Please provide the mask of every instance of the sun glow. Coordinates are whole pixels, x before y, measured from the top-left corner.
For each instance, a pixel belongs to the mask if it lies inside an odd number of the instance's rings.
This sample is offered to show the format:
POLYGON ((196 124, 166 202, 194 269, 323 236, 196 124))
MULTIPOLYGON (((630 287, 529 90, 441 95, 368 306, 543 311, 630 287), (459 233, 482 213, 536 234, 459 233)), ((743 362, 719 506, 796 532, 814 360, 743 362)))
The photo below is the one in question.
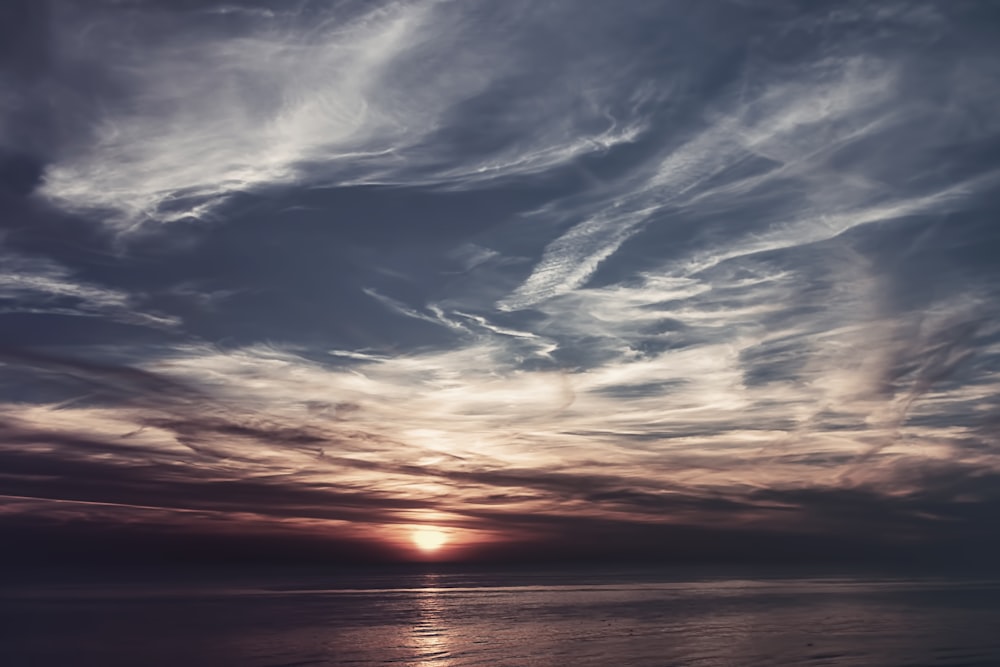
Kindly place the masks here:
POLYGON ((411 539, 419 550, 430 553, 439 550, 448 540, 448 534, 439 528, 427 526, 414 529, 411 534, 411 539))

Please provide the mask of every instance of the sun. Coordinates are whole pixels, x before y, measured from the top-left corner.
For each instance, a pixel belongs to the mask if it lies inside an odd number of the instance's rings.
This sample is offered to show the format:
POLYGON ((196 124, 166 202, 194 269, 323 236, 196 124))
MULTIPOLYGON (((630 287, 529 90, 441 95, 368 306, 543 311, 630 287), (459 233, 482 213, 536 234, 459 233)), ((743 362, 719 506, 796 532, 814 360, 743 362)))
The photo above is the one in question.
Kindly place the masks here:
POLYGON ((435 552, 448 542, 448 536, 446 532, 438 528, 430 526, 427 526, 414 529, 411 533, 411 539, 418 549, 426 553, 435 552))

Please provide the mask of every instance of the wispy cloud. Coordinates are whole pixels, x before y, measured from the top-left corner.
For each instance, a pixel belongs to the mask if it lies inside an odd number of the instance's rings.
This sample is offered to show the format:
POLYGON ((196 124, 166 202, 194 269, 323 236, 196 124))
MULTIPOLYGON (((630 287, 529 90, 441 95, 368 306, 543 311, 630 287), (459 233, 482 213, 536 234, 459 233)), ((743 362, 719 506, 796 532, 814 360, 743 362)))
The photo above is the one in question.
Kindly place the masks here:
MULTIPOLYGON (((517 50, 525 39, 535 39, 529 16, 554 26, 559 18, 524 6, 525 25, 507 18, 497 23, 488 8, 461 7, 450 2, 388 2, 358 11, 347 6, 247 13, 240 23, 206 21, 204 16, 163 9, 141 12, 106 5, 98 14, 58 12, 55 27, 63 37, 54 56, 59 63, 84 62, 113 83, 114 92, 94 107, 86 137, 50 164, 42 194, 70 211, 99 212, 121 230, 146 222, 204 217, 230 195, 272 185, 304 184, 325 186, 368 183, 433 184, 457 189, 471 183, 539 172, 635 139, 642 130, 642 120, 612 115, 614 86, 601 78, 609 72, 590 72, 574 65, 552 75, 569 77, 581 89, 534 90, 523 103, 514 104, 496 88, 524 76, 528 64, 517 50), (465 107, 474 108, 485 95, 492 106, 508 106, 507 115, 467 128, 465 107), (469 152, 463 145, 472 132, 484 142, 481 151, 469 152)), ((228 14, 240 9, 227 7, 214 13, 228 14)), ((526 48, 537 50, 540 44, 529 41, 526 48)))
MULTIPOLYGON (((498 304, 503 309, 525 308, 585 284, 606 260, 648 224, 676 227, 693 224, 707 211, 745 217, 744 207, 767 201, 777 189, 782 193, 778 204, 753 215, 752 222, 731 223, 725 233, 733 247, 726 252, 712 246, 708 257, 684 256, 685 268, 690 273, 732 257, 801 245, 832 238, 862 224, 920 214, 938 214, 952 210, 963 198, 991 187, 999 174, 993 172, 938 188, 936 192, 916 194, 865 174, 887 166, 880 156, 861 168, 847 171, 831 166, 833 157, 912 123, 919 112, 899 108, 903 69, 898 63, 869 56, 832 56, 801 64, 783 74, 767 70, 746 75, 733 91, 722 97, 720 108, 707 113, 702 128, 681 145, 668 145, 652 166, 595 197, 587 194, 545 209, 545 215, 557 214, 564 220, 582 219, 547 245, 540 261, 523 283, 498 304), (757 160, 756 172, 740 174, 740 167, 757 160)), ((932 120, 923 108, 923 124, 932 120)))
POLYGON ((0 248, 0 298, 7 302, 0 309, 8 313, 46 313, 59 315, 101 317, 130 324, 163 328, 174 328, 180 323, 176 317, 145 311, 136 306, 141 302, 141 296, 105 286, 98 285, 76 278, 70 270, 47 258, 27 256, 0 248))
POLYGON ((20 220, 0 261, 0 315, 87 315, 89 322, 138 324, 165 335, 139 344, 101 331, 100 342, 47 344, 17 330, 0 353, 5 379, 0 415, 0 493, 12 497, 4 516, 191 518, 313 528, 324 521, 356 537, 431 519, 449 528, 522 539, 559 535, 578 547, 590 530, 653 544, 660 529, 694 537, 704 524, 725 530, 878 539, 979 534, 983 514, 997 506, 1000 327, 993 192, 997 181, 993 46, 953 27, 965 10, 890 2, 875 8, 766 10, 756 3, 731 3, 728 13, 638 2, 616 9, 563 4, 410 1, 378 3, 223 4, 190 11, 164 3, 105 3, 87 10, 59 4, 50 25, 60 38, 26 107, 51 94, 50 122, 73 128, 32 159, 45 164, 43 185, 0 192, 42 216, 58 214, 121 243, 97 260, 20 220), (152 235, 123 238, 123 231, 167 222, 152 235))

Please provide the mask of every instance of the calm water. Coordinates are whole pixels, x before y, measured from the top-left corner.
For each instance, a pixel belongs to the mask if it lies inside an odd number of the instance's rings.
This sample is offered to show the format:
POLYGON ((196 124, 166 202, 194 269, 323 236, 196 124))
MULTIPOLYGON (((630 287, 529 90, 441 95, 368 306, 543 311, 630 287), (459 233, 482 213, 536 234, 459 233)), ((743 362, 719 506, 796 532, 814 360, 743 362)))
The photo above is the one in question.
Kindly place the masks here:
POLYGON ((573 667, 620 665, 725 667, 826 665, 863 666, 1000 665, 1000 579, 819 576, 789 578, 723 575, 682 577, 668 572, 487 573, 454 571, 441 573, 372 572, 329 576, 265 577, 152 584, 7 586, 0 600, 0 665, 133 665, 285 667, 296 665, 408 665, 424 667, 500 666, 573 667))

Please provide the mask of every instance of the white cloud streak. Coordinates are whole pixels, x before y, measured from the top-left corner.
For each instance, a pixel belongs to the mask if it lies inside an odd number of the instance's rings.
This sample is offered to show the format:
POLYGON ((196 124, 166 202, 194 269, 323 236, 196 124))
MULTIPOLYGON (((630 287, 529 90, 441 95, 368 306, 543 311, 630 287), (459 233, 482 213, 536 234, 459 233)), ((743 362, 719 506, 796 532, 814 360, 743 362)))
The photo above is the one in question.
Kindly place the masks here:
MULTIPOLYGON (((847 142, 860 140, 899 115, 891 106, 896 77, 891 65, 851 60, 822 61, 795 74, 796 82, 769 83, 754 99, 746 99, 746 92, 728 103, 732 107, 707 118, 706 127, 684 143, 668 150, 645 176, 624 183, 621 190, 597 202, 571 208, 572 213, 586 218, 548 245, 541 260, 522 285, 498 304, 505 309, 525 308, 585 284, 601 264, 646 224, 682 224, 692 203, 706 204, 706 199, 717 199, 724 189, 759 190, 796 170, 815 169, 826 153, 847 142), (762 176, 722 187, 708 185, 712 178, 751 157, 766 157, 778 164, 762 176)), ((800 224, 805 235, 819 236, 812 227, 830 229, 834 235, 854 225, 830 223, 828 211, 814 207, 794 212, 798 216, 812 218, 800 224)), ((845 191, 843 182, 818 183, 812 178, 808 185, 829 193, 831 199, 841 199, 845 191)), ((858 207, 859 201, 840 202, 843 207, 858 207)), ((782 221, 776 220, 769 223, 780 229, 782 221)), ((894 212, 885 209, 882 218, 894 212)), ((917 209, 900 203, 901 208, 917 209)))
POLYGON ((137 295, 124 291, 94 284, 78 279, 66 268, 49 259, 25 256, 0 249, 0 298, 10 302, 1 309, 6 313, 18 312, 45 313, 76 316, 103 317, 124 323, 161 328, 173 328, 181 323, 176 317, 150 312, 144 312, 137 307, 137 295))
POLYGON ((430 184, 453 189, 500 178, 537 173, 635 139, 644 128, 639 118, 616 119, 609 110, 615 86, 607 81, 588 79, 578 66, 561 73, 580 84, 580 93, 566 97, 567 90, 541 91, 488 127, 466 128, 462 108, 509 76, 523 76, 517 25, 494 25, 471 6, 417 0, 368 5, 362 14, 332 9, 308 16, 289 12, 251 17, 238 31, 191 26, 192 17, 163 12, 140 15, 108 7, 101 21, 62 16, 59 62, 83 61, 113 82, 117 95, 100 101, 89 134, 49 166, 42 195, 70 211, 101 213, 108 224, 123 231, 146 223, 205 217, 231 195, 272 185, 430 184), (469 153, 460 134, 498 135, 494 146, 469 153))

